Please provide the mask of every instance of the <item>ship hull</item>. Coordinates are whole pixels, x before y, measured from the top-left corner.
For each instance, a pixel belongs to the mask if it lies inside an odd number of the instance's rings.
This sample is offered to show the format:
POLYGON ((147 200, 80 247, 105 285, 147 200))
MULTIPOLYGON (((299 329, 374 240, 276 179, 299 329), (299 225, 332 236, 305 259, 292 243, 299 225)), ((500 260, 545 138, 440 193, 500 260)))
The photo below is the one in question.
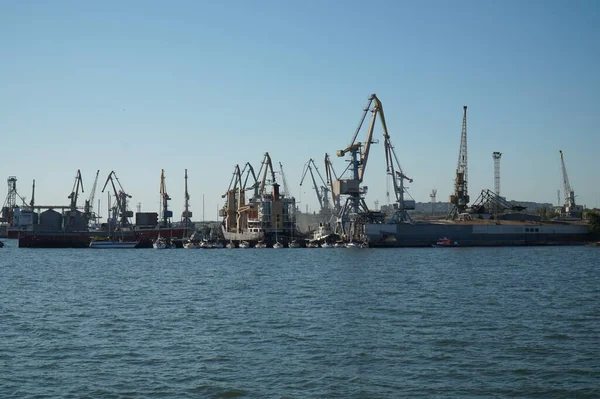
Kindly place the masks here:
MULTIPOLYGON (((18 239, 18 246, 22 248, 88 248, 93 237, 109 237, 107 232, 90 231, 72 232, 50 231, 48 232, 20 232, 18 239)), ((181 241, 185 234, 186 228, 161 228, 159 229, 138 229, 112 233, 113 236, 123 241, 138 242, 136 248, 152 248, 152 241, 160 236, 177 241, 181 241)))
POLYGON ((458 242, 461 247, 470 246, 507 246, 530 245, 580 245, 589 240, 590 236, 588 226, 584 225, 521 224, 517 225, 474 224, 458 223, 419 223, 413 224, 402 223, 398 224, 366 224, 365 229, 365 234, 370 247, 429 247, 433 245, 442 237, 448 237, 452 240, 458 242))
POLYGON ((88 248, 91 240, 91 235, 84 233, 64 233, 59 232, 55 233, 21 233, 18 238, 18 248, 88 248))

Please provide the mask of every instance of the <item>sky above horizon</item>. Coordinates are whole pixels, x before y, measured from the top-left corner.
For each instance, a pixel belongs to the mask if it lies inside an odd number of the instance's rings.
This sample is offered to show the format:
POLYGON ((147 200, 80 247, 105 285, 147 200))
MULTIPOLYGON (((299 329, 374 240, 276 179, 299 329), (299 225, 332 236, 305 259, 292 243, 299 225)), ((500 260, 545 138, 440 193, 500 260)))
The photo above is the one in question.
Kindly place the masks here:
MULTIPOLYGON (((19 194, 29 199, 34 178, 37 204, 67 204, 78 168, 84 177, 84 198, 88 198, 97 169, 100 173, 96 197, 101 199, 101 216, 106 216, 106 193, 100 191, 112 169, 132 198, 129 207, 147 212, 159 211, 160 170, 164 168, 171 209, 178 221, 184 204, 184 170, 188 168, 190 201, 193 220, 215 220, 236 164, 251 163, 258 172, 265 152, 269 153, 277 170, 282 163, 288 185, 302 210, 318 211, 318 202, 309 180, 299 185, 305 163, 312 157, 324 175, 323 157, 328 152, 339 174, 347 164, 334 153, 349 144, 370 94, 376 93, 383 105, 389 132, 405 174, 414 179, 408 190, 417 202, 429 202, 432 189, 437 189, 437 201, 445 201, 452 192, 460 141, 463 105, 468 105, 468 185, 472 202, 483 189, 494 189, 493 151, 501 152, 501 195, 510 200, 557 203, 557 190, 563 191, 559 149, 564 153, 569 179, 579 205, 599 207, 600 89, 600 3, 593 1, 375 1, 368 4, 356 1, 207 1, 0 2, 0 86, 0 113, 3 156, 0 179, 17 176, 19 194)), ((392 189, 386 175, 381 125, 377 123, 364 181, 369 190, 365 200, 370 207, 394 201, 385 193, 392 189)), ((6 197, 7 187, 3 181, 0 196, 6 197)), ((363 128, 357 140, 362 141, 367 133, 363 128)))

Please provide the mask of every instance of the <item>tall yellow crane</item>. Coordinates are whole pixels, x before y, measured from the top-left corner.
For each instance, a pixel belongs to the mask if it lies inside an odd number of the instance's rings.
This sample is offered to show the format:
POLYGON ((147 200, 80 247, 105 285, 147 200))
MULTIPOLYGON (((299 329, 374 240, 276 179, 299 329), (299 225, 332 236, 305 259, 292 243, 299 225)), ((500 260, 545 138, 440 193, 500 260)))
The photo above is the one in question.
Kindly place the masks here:
POLYGON ((357 128, 349 145, 345 148, 337 151, 337 156, 342 157, 349 153, 350 157, 348 169, 350 169, 352 174, 350 178, 344 179, 335 179, 333 187, 333 195, 347 195, 345 204, 341 207, 336 224, 337 233, 350 240, 361 239, 362 234, 360 226, 364 224, 363 216, 367 217, 370 212, 363 197, 367 187, 361 187, 369 156, 371 144, 373 143, 373 133, 377 117, 379 117, 384 133, 384 137, 388 137, 387 126, 381 101, 377 97, 375 93, 369 97, 368 103, 364 109, 357 128), (369 112, 372 114, 365 140, 361 142, 356 141, 358 135, 369 112))
POLYGON ((456 219, 461 214, 466 211, 470 198, 468 194, 468 173, 467 150, 467 106, 463 105, 463 115, 461 137, 456 173, 454 184, 454 192, 450 197, 450 202, 453 206, 447 218, 448 219, 456 219))

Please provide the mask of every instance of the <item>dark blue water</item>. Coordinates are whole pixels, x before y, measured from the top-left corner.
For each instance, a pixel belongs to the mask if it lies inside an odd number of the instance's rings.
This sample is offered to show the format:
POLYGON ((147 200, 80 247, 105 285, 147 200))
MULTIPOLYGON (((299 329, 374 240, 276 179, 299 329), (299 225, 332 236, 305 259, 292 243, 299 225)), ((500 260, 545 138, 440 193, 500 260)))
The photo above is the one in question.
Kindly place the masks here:
POLYGON ((101 250, 19 249, 12 240, 0 252, 0 398, 398 398, 402 397, 465 398, 599 398, 600 392, 600 247, 399 249, 367 249, 101 250))

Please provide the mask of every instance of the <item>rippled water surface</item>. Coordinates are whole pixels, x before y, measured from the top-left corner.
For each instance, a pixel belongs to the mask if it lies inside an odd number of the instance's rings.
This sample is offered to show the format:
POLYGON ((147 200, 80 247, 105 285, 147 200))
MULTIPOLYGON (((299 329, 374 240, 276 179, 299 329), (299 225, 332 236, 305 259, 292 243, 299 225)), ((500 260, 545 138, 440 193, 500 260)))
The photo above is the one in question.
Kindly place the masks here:
POLYGON ((600 248, 580 247, 393 249, 352 249, 114 250, 18 249, 15 241, 9 241, 0 251, 0 396, 11 398, 387 398, 411 397, 460 398, 518 397, 565 398, 600 398, 600 248))

